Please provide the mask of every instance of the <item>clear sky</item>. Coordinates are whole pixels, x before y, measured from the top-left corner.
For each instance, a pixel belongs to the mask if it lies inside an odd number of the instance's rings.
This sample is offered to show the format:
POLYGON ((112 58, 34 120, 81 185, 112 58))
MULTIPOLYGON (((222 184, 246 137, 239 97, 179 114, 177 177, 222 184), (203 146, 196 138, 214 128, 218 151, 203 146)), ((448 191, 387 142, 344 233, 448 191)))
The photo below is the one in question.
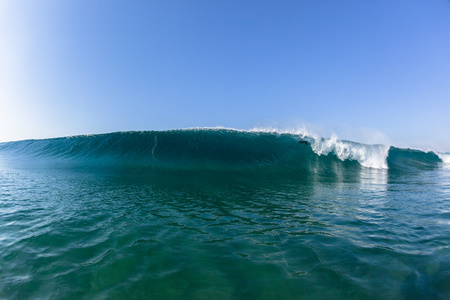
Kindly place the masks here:
POLYGON ((294 129, 303 125, 325 134, 337 133, 339 137, 364 142, 378 142, 450 151, 450 0, 338 0, 232 1, 190 0, 132 1, 96 0, 57 1, 49 0, 1 0, 0 8, 0 141, 132 130, 160 130, 177 128, 222 126, 243 129, 271 126, 294 129))

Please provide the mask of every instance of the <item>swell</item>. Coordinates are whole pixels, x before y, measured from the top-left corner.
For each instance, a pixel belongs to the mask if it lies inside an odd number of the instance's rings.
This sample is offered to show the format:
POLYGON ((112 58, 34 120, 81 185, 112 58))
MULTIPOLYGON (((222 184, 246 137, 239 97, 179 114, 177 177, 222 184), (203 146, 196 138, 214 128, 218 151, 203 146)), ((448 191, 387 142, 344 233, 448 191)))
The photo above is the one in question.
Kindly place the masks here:
POLYGON ((0 144, 0 150, 16 155, 23 155, 37 160, 44 159, 56 159, 68 162, 102 165, 115 165, 145 168, 190 170, 197 169, 227 169, 238 170, 247 169, 289 171, 305 173, 327 173, 337 169, 352 172, 365 168, 386 169, 406 172, 436 168, 442 164, 442 160, 437 153, 378 145, 367 145, 349 141, 341 141, 334 137, 327 139, 287 133, 243 131, 228 129, 181 129, 162 131, 120 132, 104 134, 11 142, 0 144))
POLYGON ((400 171, 427 170, 438 168, 443 162, 443 161, 440 155, 432 151, 424 151, 412 149, 403 149, 395 147, 391 147, 387 158, 387 162, 390 167, 390 169, 400 171))

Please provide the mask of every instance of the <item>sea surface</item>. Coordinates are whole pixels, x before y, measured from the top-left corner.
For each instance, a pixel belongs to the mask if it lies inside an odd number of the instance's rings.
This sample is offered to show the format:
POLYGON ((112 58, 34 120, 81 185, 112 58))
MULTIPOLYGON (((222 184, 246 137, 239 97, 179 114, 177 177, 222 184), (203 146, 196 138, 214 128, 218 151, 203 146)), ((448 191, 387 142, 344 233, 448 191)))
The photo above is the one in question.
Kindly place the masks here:
POLYGON ((0 143, 0 299, 450 299, 450 167, 448 154, 322 138, 286 133, 221 129, 191 129, 183 130, 129 132, 0 143))

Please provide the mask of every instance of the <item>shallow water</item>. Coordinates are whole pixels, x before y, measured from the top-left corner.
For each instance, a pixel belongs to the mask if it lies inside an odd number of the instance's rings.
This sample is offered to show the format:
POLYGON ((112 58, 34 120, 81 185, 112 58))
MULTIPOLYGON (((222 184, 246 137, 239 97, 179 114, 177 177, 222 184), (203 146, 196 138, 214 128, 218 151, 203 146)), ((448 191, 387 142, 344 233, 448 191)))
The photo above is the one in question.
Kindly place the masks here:
POLYGON ((125 298, 188 299, 328 299, 332 298, 381 299, 445 299, 450 297, 450 170, 444 166, 418 172, 396 172, 392 170, 361 168, 351 176, 344 172, 342 176, 299 175, 231 170, 155 170, 144 172, 128 168, 82 166, 61 162, 39 162, 3 153, 0 157, 0 299, 121 299, 125 298))

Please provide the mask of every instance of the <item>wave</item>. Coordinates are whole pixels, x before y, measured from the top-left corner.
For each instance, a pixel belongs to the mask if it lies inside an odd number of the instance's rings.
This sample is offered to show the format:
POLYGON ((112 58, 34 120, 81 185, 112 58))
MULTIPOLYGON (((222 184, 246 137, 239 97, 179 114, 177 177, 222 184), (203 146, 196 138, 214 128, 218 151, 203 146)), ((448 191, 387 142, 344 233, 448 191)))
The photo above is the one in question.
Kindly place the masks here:
POLYGON ((246 169, 292 171, 307 173, 326 173, 332 170, 355 170, 359 168, 386 169, 400 171, 418 171, 436 168, 448 161, 449 155, 411 149, 403 149, 385 145, 370 145, 341 140, 336 137, 326 138, 313 137, 298 133, 286 133, 263 131, 246 131, 231 129, 196 128, 198 129, 182 129, 162 131, 138 131, 68 137, 38 140, 27 140, 0 144, 0 150, 18 155, 24 155, 37 159, 61 159, 67 162, 89 163, 99 165, 121 165, 159 169, 231 169, 235 170, 246 169))

